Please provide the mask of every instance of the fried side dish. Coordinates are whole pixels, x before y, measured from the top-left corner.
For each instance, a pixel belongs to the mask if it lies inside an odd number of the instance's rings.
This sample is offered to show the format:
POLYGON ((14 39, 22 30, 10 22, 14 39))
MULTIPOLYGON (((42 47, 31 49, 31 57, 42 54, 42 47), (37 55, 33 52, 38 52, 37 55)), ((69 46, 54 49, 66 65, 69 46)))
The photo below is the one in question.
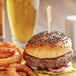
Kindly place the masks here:
POLYGON ((19 63, 21 61, 22 57, 22 49, 21 48, 16 46, 16 45, 10 43, 4 42, 6 43, 0 43, 0 66, 6 66, 13 63, 19 63))
POLYGON ((6 42, 4 43, 0 43, 0 76, 37 76, 36 73, 31 70, 32 69, 26 66, 27 65, 22 65, 21 62, 23 58, 23 50, 19 47, 13 44, 6 42))
POLYGON ((0 76, 37 76, 37 74, 30 69, 32 68, 30 68, 25 65, 23 65, 19 63, 13 63, 15 64, 10 64, 7 69, 4 68, 0 69, 0 76))
POLYGON ((20 73, 24 72, 26 75, 27 76, 37 76, 37 74, 30 69, 30 68, 25 65, 20 64, 16 63, 18 64, 11 64, 7 70, 7 72, 8 76, 21 76, 16 72, 20 72, 20 73))

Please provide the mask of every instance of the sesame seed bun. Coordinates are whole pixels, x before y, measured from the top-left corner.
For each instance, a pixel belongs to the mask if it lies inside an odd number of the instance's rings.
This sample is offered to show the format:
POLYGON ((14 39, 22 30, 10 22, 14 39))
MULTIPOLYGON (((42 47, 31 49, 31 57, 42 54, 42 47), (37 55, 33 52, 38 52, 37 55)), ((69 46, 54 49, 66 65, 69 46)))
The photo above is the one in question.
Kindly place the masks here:
POLYGON ((29 40, 26 46, 25 51, 27 54, 38 58, 54 58, 59 57, 66 54, 72 50, 72 44, 70 38, 68 37, 64 34, 56 31, 54 32, 49 33, 46 31, 47 32, 42 32, 35 35, 29 40))

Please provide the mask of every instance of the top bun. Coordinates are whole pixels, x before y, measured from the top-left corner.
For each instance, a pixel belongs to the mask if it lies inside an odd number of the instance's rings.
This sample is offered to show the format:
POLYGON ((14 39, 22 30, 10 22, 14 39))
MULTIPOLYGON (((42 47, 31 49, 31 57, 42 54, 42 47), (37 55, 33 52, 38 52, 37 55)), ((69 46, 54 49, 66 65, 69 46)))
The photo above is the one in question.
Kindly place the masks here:
POLYGON ((56 31, 54 32, 49 33, 46 31, 47 32, 42 32, 35 35, 29 40, 26 46, 25 51, 26 53, 32 56, 39 58, 56 58, 60 56, 64 55, 69 52, 72 51, 72 47, 71 49, 72 45, 70 38, 68 37, 64 34, 56 31))

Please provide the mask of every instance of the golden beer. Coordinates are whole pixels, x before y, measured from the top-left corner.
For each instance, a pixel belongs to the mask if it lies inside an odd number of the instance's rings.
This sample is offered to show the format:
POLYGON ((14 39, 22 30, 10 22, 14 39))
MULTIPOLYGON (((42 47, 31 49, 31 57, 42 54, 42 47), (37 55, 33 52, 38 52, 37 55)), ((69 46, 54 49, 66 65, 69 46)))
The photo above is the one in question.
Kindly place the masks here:
POLYGON ((6 0, 7 5, 7 9, 9 21, 11 29, 12 34, 15 40, 17 41, 24 42, 28 41, 33 34, 36 20, 36 16, 37 10, 35 7, 35 6, 38 1, 39 0, 6 0))

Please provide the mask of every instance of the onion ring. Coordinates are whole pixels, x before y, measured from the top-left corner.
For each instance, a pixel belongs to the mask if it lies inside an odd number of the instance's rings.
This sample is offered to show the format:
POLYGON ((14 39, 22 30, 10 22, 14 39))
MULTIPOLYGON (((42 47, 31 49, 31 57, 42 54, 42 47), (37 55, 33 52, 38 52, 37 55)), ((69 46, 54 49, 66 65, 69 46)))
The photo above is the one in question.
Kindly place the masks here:
POLYGON ((30 69, 30 68, 25 65, 19 64, 10 64, 9 69, 8 67, 7 72, 8 76, 20 76, 17 72, 18 70, 21 71, 25 72, 27 75, 25 76, 37 76, 37 74, 30 69))
POLYGON ((0 59, 0 66, 7 65, 14 63, 20 62, 21 58, 21 56, 19 55, 15 55, 13 56, 8 58, 0 59))
POLYGON ((19 75, 22 76, 27 76, 26 73, 22 72, 18 72, 19 75))
MULTIPOLYGON (((8 76, 7 71, 0 71, 0 76, 8 76)), ((20 75, 18 76, 27 76, 26 73, 22 72, 16 72, 20 75)), ((13 75, 12 74, 12 76, 13 76, 13 75)))
POLYGON ((19 52, 22 56, 23 54, 23 50, 19 47, 18 47, 14 44, 9 43, 7 42, 3 42, 5 43, 0 43, 0 48, 3 47, 14 49, 18 50, 16 51, 19 52))
POLYGON ((9 66, 9 65, 5 66, 1 66, 0 68, 0 71, 7 71, 7 70, 9 66))
POLYGON ((15 45, 10 43, 4 42, 6 43, 0 43, 0 66, 3 66, 8 65, 13 63, 17 63, 21 61, 22 59, 23 50, 19 47, 18 47, 15 45))
POLYGON ((0 76, 8 76, 7 73, 7 71, 0 71, 0 76))
POLYGON ((1 47, 0 48, 0 54, 12 53, 16 52, 15 51, 15 49, 13 48, 1 47))

